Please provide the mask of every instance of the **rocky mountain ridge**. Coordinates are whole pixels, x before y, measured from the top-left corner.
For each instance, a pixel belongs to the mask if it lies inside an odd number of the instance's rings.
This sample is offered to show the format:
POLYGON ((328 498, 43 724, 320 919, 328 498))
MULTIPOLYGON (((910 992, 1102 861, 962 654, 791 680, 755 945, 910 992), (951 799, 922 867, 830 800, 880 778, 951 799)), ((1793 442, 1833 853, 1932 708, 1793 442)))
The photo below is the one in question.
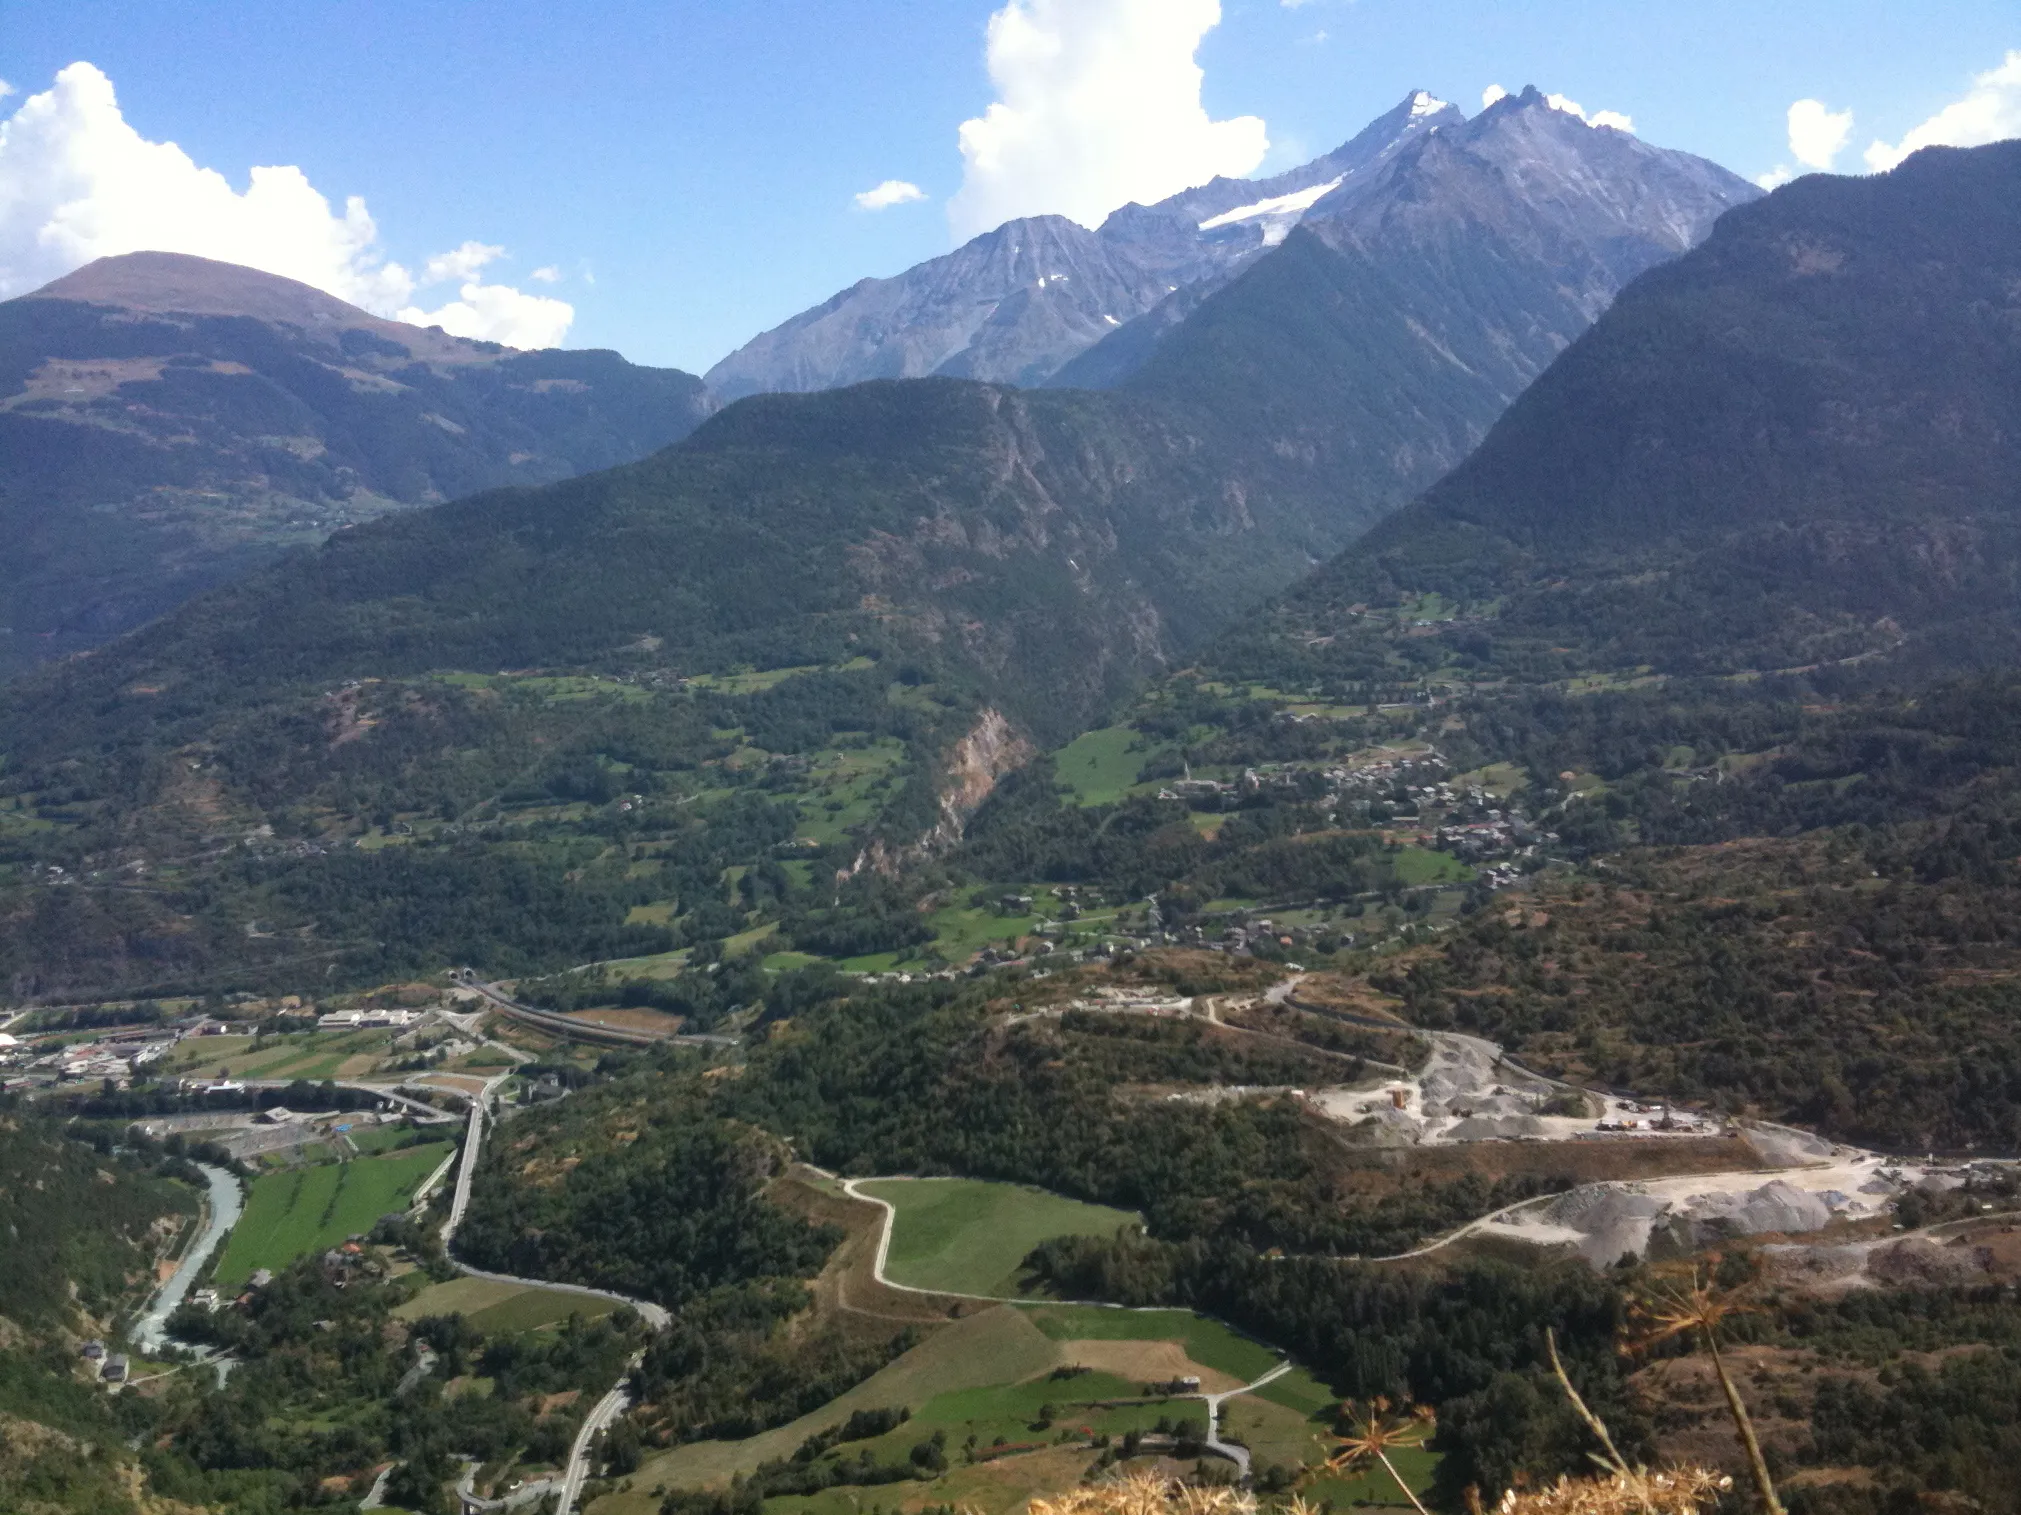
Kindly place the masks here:
POLYGON ((751 341, 709 370, 708 382, 727 399, 759 391, 806 391, 878 377, 957 376, 1024 385, 1109 387, 1140 367, 1159 338, 1284 241, 1295 227, 1350 223, 1333 235, 1364 240, 1385 224, 1461 219, 1477 210, 1469 193, 1446 205, 1447 169, 1428 145, 1442 138, 1529 209, 1546 233, 1523 253, 1546 264, 1562 250, 1589 322, 1613 291, 1656 256, 1673 256, 1699 239, 1719 212, 1760 192, 1750 184, 1692 155, 1654 148, 1610 127, 1592 127, 1531 89, 1504 99, 1470 122, 1459 109, 1419 89, 1332 153, 1268 180, 1216 180, 1149 206, 1127 204, 1092 231, 1057 215, 1013 221, 891 279, 867 279, 751 341), (1595 301, 1587 264, 1596 259, 1611 271, 1595 301), (1621 245, 1595 253, 1591 243, 1609 238, 1621 245))
POLYGON ((1017 219, 890 279, 866 279, 758 337, 708 370, 707 381, 726 400, 761 391, 809 391, 871 379, 938 375, 1031 385, 1177 291, 1216 278, 1280 242, 1305 208, 1371 172, 1409 142, 1442 124, 1465 119, 1457 109, 1418 90, 1334 152, 1264 181, 1219 178, 1151 205, 1126 204, 1093 231, 1059 215, 1017 219))

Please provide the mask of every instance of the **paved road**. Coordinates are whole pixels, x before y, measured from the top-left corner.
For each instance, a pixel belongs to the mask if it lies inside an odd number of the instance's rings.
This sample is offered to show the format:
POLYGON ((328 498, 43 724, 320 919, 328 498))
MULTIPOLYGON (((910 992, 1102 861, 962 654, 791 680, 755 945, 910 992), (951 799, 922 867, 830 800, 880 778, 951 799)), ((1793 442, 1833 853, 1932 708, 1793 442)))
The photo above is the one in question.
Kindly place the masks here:
MULTIPOLYGON (((848 1179, 840 1181, 845 1192, 853 1198, 877 1205, 884 1212, 872 1274, 878 1283, 901 1292, 1010 1304, 1059 1303, 1150 1313, 1180 1308, 1167 1306, 1127 1307, 1107 1301, 1038 1301, 963 1293, 958 1291, 921 1289, 892 1282, 885 1271, 896 1213, 890 1202, 859 1190, 860 1183, 877 1180, 848 1179)), ((1176 1397, 1204 1399, 1208 1414, 1208 1434, 1205 1444, 1209 1450, 1237 1464, 1242 1478, 1249 1477, 1250 1455, 1246 1448, 1219 1439, 1218 1417, 1222 1401, 1260 1388, 1291 1370, 1293 1364, 1288 1358, 1250 1384, 1220 1393, 1176 1397)), ((566 1504, 558 1515, 570 1515, 566 1504)))
POLYGON ((460 970, 455 982, 480 994, 502 1013, 540 1029, 586 1041, 616 1042, 629 1045, 651 1045, 663 1043, 731 1047, 741 1044, 736 1036, 709 1034, 665 1034, 589 1022, 519 1003, 496 986, 479 980, 474 974, 460 970))
POLYGON ((642 1354, 635 1354, 628 1364, 625 1375, 593 1408, 585 1419, 572 1446, 569 1461, 563 1477, 556 1515, 574 1515, 577 1500, 588 1473, 591 1449, 594 1441, 631 1403, 626 1386, 631 1374, 639 1364, 642 1354))
MULTIPOLYGON (((588 1476, 590 1454, 595 1438, 631 1405, 626 1386, 644 1354, 633 1355, 620 1379, 587 1415, 574 1443, 562 1483, 557 1515, 574 1515, 575 1503, 588 1476)), ((481 1096, 472 1099, 463 1155, 449 1217, 445 1221, 441 1233, 445 1253, 467 1209, 474 1175, 478 1165, 491 1095, 505 1074, 488 1081, 481 1096)), ((611 1300, 635 1309, 651 1330, 658 1331, 671 1323, 670 1312, 655 1303, 589 1287, 492 1273, 450 1258, 468 1276, 611 1300)))
MULTIPOLYGON (((399 1092, 396 1087, 355 1081, 333 1081, 336 1087, 369 1093, 377 1097, 407 1106, 412 1114, 439 1119, 446 1118, 440 1109, 421 1100, 399 1092)), ((249 1079, 236 1081, 248 1088, 283 1089, 293 1086, 294 1080, 270 1080, 249 1079)))
POLYGON ((1259 1389, 1290 1371, 1293 1364, 1286 1360, 1254 1381, 1239 1388, 1219 1393, 1200 1395, 1207 1405, 1207 1436, 1204 1443, 1207 1449, 1235 1463, 1241 1479, 1247 1481, 1251 1472, 1251 1455, 1248 1448, 1238 1444, 1221 1440, 1219 1417, 1222 1404, 1225 1400, 1259 1389))
POLYGON ((458 1162, 459 1152, 453 1149, 415 1191, 410 1203, 409 1214, 418 1219, 425 1209, 430 1198, 450 1168, 458 1162))
POLYGON ((475 1460, 466 1458, 465 1470, 457 1485, 457 1492, 463 1515, 469 1515, 473 1512, 504 1512, 537 1502, 560 1485, 559 1477, 545 1477, 527 1482, 501 1497, 488 1499, 474 1493, 474 1478, 481 1464, 475 1460))
POLYGON ((360 1502, 359 1509, 364 1510, 383 1508, 385 1489, 391 1473, 397 1464, 389 1464, 380 1470, 371 1488, 360 1502))

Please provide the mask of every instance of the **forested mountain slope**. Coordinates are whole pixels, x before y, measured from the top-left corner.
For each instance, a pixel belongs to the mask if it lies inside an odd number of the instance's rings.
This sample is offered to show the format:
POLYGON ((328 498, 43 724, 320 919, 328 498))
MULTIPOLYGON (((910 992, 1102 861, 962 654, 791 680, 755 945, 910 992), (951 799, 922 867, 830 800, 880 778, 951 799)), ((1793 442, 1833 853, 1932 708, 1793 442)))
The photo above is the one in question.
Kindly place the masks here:
POLYGON ((1801 665, 1889 649, 1940 663, 2007 659, 2016 647, 2015 591, 2021 552, 2021 143, 1969 149, 1932 149, 1873 179, 1808 177, 1724 218, 1704 247, 1642 278, 1520 399, 1464 465, 1305 584, 1285 604, 1267 640, 1295 664, 1340 670, 1487 662, 1513 673, 1649 666, 1677 673, 1801 665), (1389 608, 1440 595, 1447 609, 1401 638, 1389 608))
POLYGON ((0 574, 0 674, 104 641, 201 591, 350 524, 505 483, 544 483, 636 458, 687 435, 715 406, 698 379, 674 370, 640 368, 607 351, 518 352, 374 317, 305 285, 249 269, 176 254, 140 253, 100 260, 30 295, 0 304, 0 529, 9 545, 0 574))
POLYGON ((1301 499, 1254 486, 1246 459, 1217 453, 1170 416, 1128 397, 1016 391, 935 379, 740 401, 677 448, 604 474, 530 490, 501 491, 372 523, 192 603, 92 655, 41 670, 0 691, 6 758, 0 798, 0 971, 23 996, 102 992, 116 985, 384 977, 457 960, 535 968, 698 945, 792 919, 795 938, 858 955, 916 939, 919 926, 872 897, 834 914, 836 877, 889 872, 930 837, 938 845, 1037 742, 1065 741, 1141 680, 1301 570, 1321 542, 1301 499))
POLYGON ((157 1261, 172 1255, 196 1216, 196 1193, 170 1178, 198 1175, 185 1163, 112 1150, 102 1137, 98 1151, 65 1130, 63 1123, 12 1106, 0 1110, 0 1234, 6 1237, 6 1266, 0 1269, 0 1509, 41 1512, 132 1511, 131 1494, 139 1484, 125 1404, 109 1396, 95 1383, 101 1362, 79 1357, 78 1348, 90 1337, 120 1345, 112 1330, 154 1284, 157 1261))
POLYGON ((543 489, 498 492, 344 531, 323 547, 207 597, 89 659, 42 674, 11 691, 15 753, 48 752, 74 738, 84 708, 120 726, 233 705, 284 684, 426 671, 619 662, 696 674, 748 663, 765 668, 900 651, 928 659, 1046 735, 1064 735, 1180 646, 1199 642, 1229 611, 1288 579, 1310 546, 1295 514, 1245 490, 1242 469, 1147 407, 1074 394, 1023 394, 955 380, 747 400, 713 420, 685 445, 636 464, 543 489))

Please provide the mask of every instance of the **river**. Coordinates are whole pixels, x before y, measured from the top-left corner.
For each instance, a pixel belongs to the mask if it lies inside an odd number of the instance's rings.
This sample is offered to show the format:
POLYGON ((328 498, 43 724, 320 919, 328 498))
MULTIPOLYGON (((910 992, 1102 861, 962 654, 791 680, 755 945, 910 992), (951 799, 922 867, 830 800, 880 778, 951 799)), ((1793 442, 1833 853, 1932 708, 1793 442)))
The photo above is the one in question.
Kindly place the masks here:
POLYGON ((209 1184, 209 1218, 205 1231, 190 1247, 171 1277, 162 1285, 146 1312, 134 1323, 129 1335, 143 1354, 156 1355, 167 1341, 166 1321, 185 1298, 198 1275, 225 1236, 241 1217, 244 1191, 238 1179, 226 1169, 207 1164, 197 1164, 209 1184))

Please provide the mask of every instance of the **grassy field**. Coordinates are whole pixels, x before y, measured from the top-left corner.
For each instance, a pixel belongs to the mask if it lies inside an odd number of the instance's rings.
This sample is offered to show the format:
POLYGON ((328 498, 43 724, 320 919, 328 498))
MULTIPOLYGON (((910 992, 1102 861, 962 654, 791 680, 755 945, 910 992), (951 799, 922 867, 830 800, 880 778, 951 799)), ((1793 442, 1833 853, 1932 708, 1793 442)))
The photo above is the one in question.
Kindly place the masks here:
POLYGON ((1184 1310, 1124 1310, 1098 1306, 1052 1305, 1029 1311, 1033 1324, 1048 1338, 1062 1342, 1129 1341, 1174 1341, 1181 1345, 1188 1359, 1242 1383, 1252 1382, 1278 1364, 1279 1354, 1243 1337, 1217 1322, 1184 1310))
POLYGON ((939 1395, 999 1383, 1012 1383, 1047 1372, 1059 1362, 1058 1348, 1015 1307, 1001 1307, 949 1324, 829 1404, 787 1425, 738 1442, 695 1442, 649 1459, 634 1480, 638 1495, 599 1503, 595 1515, 651 1515, 659 1501, 645 1497, 645 1490, 662 1481, 671 1488, 725 1485, 735 1473, 752 1471, 765 1460, 788 1457, 807 1436, 847 1419, 854 1410, 901 1405, 917 1409, 939 1395))
POLYGON ((802 818, 796 830, 797 836, 826 845, 842 838, 850 829, 871 819, 879 807, 881 793, 906 754, 902 743, 886 737, 871 745, 824 751, 817 755, 803 783, 807 791, 800 796, 802 818))
POLYGON ((351 1235, 369 1231, 381 1215, 405 1208, 414 1190, 451 1150, 450 1143, 437 1143, 396 1154, 265 1175, 252 1181, 244 1214, 232 1231, 215 1277, 221 1291, 234 1292, 257 1269, 277 1270, 307 1253, 339 1243, 351 1235))
POLYGON ((1058 778, 1072 787, 1076 801, 1085 806, 1108 804, 1119 800, 1138 780, 1148 752, 1127 750, 1144 739, 1132 727, 1118 726, 1087 732, 1053 755, 1058 778))
POLYGON ((861 1185, 862 1192, 890 1202, 896 1211, 886 1270, 891 1281, 912 1287, 1000 1297, 1016 1295, 1022 1260, 1041 1240, 1064 1235, 1111 1235, 1120 1227, 1140 1221, 1133 1213, 1084 1203, 1023 1186, 958 1179, 892 1179, 861 1185))
POLYGON ((461 1278, 429 1286, 394 1312, 397 1317, 411 1320, 433 1315, 462 1314, 481 1331, 490 1334, 522 1332, 558 1323, 576 1312, 592 1320, 612 1311, 613 1302, 579 1294, 473 1278, 461 1278))
POLYGON ((1399 881, 1407 885, 1418 885, 1434 883, 1462 883, 1474 878, 1474 869, 1448 854, 1415 847, 1405 847, 1395 857, 1395 870, 1399 881))

